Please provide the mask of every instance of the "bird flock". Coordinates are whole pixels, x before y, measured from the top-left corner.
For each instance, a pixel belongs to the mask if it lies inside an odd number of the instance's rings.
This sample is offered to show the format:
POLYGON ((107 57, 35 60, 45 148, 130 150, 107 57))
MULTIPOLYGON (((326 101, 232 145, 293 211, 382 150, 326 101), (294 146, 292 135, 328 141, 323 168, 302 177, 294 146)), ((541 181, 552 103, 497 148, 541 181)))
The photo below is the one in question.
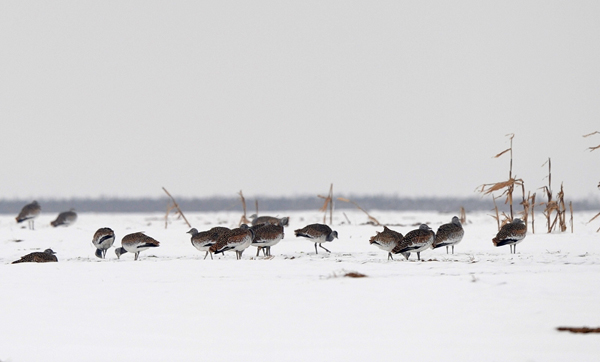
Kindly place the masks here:
MULTIPOLYGON (((251 225, 243 224, 239 227, 231 229, 220 226, 203 231, 192 228, 187 232, 191 237, 192 246, 205 254, 204 258, 234 250, 238 260, 242 258, 243 253, 249 246, 257 247, 257 258, 262 251, 264 257, 272 257, 271 247, 277 245, 284 237, 284 228, 289 225, 289 217, 278 218, 276 217, 251 215, 251 225)), ((462 241, 464 234, 464 229, 458 217, 454 216, 450 223, 441 225, 435 233, 427 224, 421 224, 418 229, 409 231, 406 235, 383 226, 383 230, 370 238, 369 243, 388 253, 388 260, 394 260, 393 255, 400 254, 408 260, 412 252, 417 255, 417 259, 421 260, 421 252, 430 249, 446 247, 446 253, 454 252, 454 247, 462 241)), ((115 253, 118 259, 127 252, 134 254, 134 260, 138 260, 140 252, 160 246, 160 242, 142 232, 135 232, 124 236, 121 240, 121 247, 115 247, 115 253)), ((527 224, 516 217, 512 222, 506 223, 492 240, 494 247, 509 245, 511 253, 516 253, 516 245, 523 241, 527 233, 527 224)), ((339 237, 337 232, 327 225, 315 223, 294 231, 295 236, 313 242, 316 255, 319 247, 329 253, 331 252, 321 244, 333 241, 339 237)), ((106 253, 115 243, 115 232, 106 226, 97 230, 92 237, 92 244, 96 248, 95 257, 106 259, 106 253)), ((17 223, 28 222, 29 228, 34 231, 34 220, 42 212, 38 201, 34 201, 24 206, 16 218, 17 223)), ((33 252, 12 263, 35 262, 58 262, 56 254, 51 248, 41 252, 33 252)), ((77 220, 77 215, 74 210, 59 213, 55 221, 50 222, 52 226, 69 226, 77 220)))

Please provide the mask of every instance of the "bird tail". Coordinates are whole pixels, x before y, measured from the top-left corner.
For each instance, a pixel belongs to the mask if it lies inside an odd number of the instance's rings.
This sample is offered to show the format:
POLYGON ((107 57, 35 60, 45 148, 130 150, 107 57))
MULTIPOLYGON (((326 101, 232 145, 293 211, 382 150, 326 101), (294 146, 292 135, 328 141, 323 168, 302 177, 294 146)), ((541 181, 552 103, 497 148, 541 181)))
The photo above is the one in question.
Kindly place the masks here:
POLYGON ((102 254, 102 250, 101 249, 97 249, 95 252, 95 256, 102 259, 103 258, 102 254))

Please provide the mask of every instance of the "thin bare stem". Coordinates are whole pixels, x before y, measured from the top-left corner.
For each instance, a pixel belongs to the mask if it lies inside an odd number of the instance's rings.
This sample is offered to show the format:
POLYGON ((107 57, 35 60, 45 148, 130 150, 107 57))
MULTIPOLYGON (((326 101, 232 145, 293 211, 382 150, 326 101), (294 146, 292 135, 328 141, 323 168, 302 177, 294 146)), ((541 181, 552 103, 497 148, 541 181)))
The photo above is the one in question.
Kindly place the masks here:
POLYGON ((243 208, 243 214, 240 220, 239 224, 240 226, 243 224, 248 224, 251 222, 247 219, 246 215, 247 213, 246 202, 241 189, 238 194, 240 196, 243 208))
MULTIPOLYGON (((166 189, 167 188, 163 187, 162 188, 164 191, 169 197, 171 199, 173 208, 176 208, 179 214, 184 220, 188 226, 189 227, 191 228, 191 225, 186 218, 181 210, 179 206, 175 200, 172 196, 166 189)), ((167 212, 167 216, 168 214, 172 209, 169 209, 167 212)), ((165 229, 167 225, 165 221, 165 229)))
POLYGON ((356 206, 359 210, 363 211, 368 217, 368 219, 374 223, 375 225, 380 226, 381 224, 378 220, 369 214, 366 210, 361 207, 355 202, 351 200, 346 198, 338 197, 337 200, 349 203, 351 203, 356 206))

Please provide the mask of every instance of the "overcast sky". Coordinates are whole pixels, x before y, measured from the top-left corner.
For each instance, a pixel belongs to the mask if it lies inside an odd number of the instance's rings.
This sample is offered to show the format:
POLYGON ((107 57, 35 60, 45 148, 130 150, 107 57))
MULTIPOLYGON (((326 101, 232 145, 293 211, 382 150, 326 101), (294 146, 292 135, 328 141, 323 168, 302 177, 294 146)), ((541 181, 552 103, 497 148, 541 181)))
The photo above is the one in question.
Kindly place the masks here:
POLYGON ((162 185, 178 196, 234 195, 241 189, 248 195, 297 195, 325 193, 333 181, 335 191, 356 194, 384 194, 406 196, 477 196, 474 188, 483 183, 505 180, 508 175, 509 157, 491 158, 509 146, 507 133, 514 133, 514 173, 525 180, 528 191, 546 185, 547 168, 541 166, 551 156, 555 192, 563 180, 567 198, 598 197, 600 176, 600 150, 590 153, 586 148, 600 144, 600 135, 583 139, 583 135, 600 129, 600 1, 215 1, 18 1, 0 1, 0 198, 132 196, 162 196, 162 185))

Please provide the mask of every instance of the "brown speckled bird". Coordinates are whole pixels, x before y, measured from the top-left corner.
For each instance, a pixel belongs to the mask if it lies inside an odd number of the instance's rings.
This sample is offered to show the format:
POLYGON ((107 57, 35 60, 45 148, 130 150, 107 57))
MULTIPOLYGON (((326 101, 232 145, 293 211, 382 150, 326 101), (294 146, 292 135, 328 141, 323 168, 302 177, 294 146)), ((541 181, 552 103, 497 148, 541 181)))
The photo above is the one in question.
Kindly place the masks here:
POLYGON ((141 232, 137 232, 135 233, 129 234, 123 237, 121 243, 122 247, 115 249, 115 252, 118 258, 123 254, 127 252, 135 253, 135 257, 134 260, 138 260, 139 253, 150 248, 157 247, 161 244, 156 240, 149 236, 148 236, 141 232))
POLYGON ((24 206, 16 218, 17 223, 20 223, 24 221, 28 221, 29 229, 34 230, 34 219, 39 216, 40 212, 41 212, 41 208, 37 201, 33 201, 33 202, 24 206))
POLYGON ((370 238, 370 244, 378 247, 383 250, 388 252, 388 260, 392 259, 393 261, 392 251, 403 239, 403 235, 400 233, 390 229, 384 226, 384 230, 376 233, 376 235, 370 238))
POLYGON ((97 230, 94 235, 92 241, 93 244, 96 248, 95 256, 99 258, 104 259, 106 255, 106 251, 111 247, 112 247, 114 243, 115 237, 114 231, 109 228, 105 227, 97 230))
POLYGON ((428 225, 422 223, 418 229, 414 230, 407 233, 397 247, 392 250, 393 254, 401 253, 408 260, 411 252, 416 252, 419 260, 420 260, 420 252, 430 247, 433 243, 435 238, 435 234, 428 225))
POLYGON ((271 224, 269 223, 252 226, 252 230, 254 231, 254 237, 251 245, 258 247, 256 256, 258 256, 261 249, 262 249, 265 256, 271 256, 270 250, 272 245, 273 246, 280 242, 284 237, 284 230, 283 221, 279 220, 281 222, 278 224, 271 224))
POLYGON ((523 241, 527 233, 527 226, 520 218, 516 218, 510 223, 508 223, 502 226, 501 230, 497 233, 496 237, 492 239, 494 246, 498 247, 505 245, 509 245, 511 253, 516 253, 516 245, 523 241))
POLYGON ((289 217, 277 218, 278 217, 266 216, 262 216, 258 217, 255 213, 250 216, 252 226, 255 226, 263 224, 269 224, 287 226, 289 225, 289 217))
POLYGON ((230 229, 225 227, 214 227, 211 229, 206 231, 198 232, 198 230, 194 228, 187 232, 187 233, 191 234, 191 243, 197 250, 206 252, 204 259, 208 256, 209 252, 212 260, 213 259, 212 252, 210 252, 210 247, 216 243, 219 237, 225 233, 230 231, 230 229))
POLYGON ((77 215, 73 208, 69 211, 61 212, 54 221, 50 222, 53 227, 62 226, 68 226, 74 223, 77 219, 77 215))
POLYGON ((238 228, 233 229, 221 235, 215 244, 211 246, 209 250, 215 254, 222 253, 228 250, 234 250, 236 253, 236 257, 238 260, 242 258, 243 251, 251 245, 254 236, 254 232, 247 224, 243 224, 238 228))
POLYGON ((333 231, 329 226, 322 224, 310 224, 301 229, 294 230, 296 237, 304 237, 315 243, 315 251, 318 255, 317 245, 328 252, 331 252, 322 246, 322 242, 330 242, 334 240, 334 238, 338 238, 338 234, 337 231, 333 231))
POLYGON ((47 249, 43 252, 34 252, 26 255, 22 257, 19 260, 12 262, 12 264, 30 262, 42 263, 49 262, 57 262, 58 260, 55 255, 56 253, 51 249, 47 249))
POLYGON ((458 217, 454 216, 452 219, 451 223, 441 225, 438 229, 435 238, 435 240, 432 246, 433 249, 445 246, 448 255, 448 247, 451 246, 452 248, 452 254, 454 254, 454 246, 458 244, 462 239, 464 235, 464 231, 461 223, 458 217))

